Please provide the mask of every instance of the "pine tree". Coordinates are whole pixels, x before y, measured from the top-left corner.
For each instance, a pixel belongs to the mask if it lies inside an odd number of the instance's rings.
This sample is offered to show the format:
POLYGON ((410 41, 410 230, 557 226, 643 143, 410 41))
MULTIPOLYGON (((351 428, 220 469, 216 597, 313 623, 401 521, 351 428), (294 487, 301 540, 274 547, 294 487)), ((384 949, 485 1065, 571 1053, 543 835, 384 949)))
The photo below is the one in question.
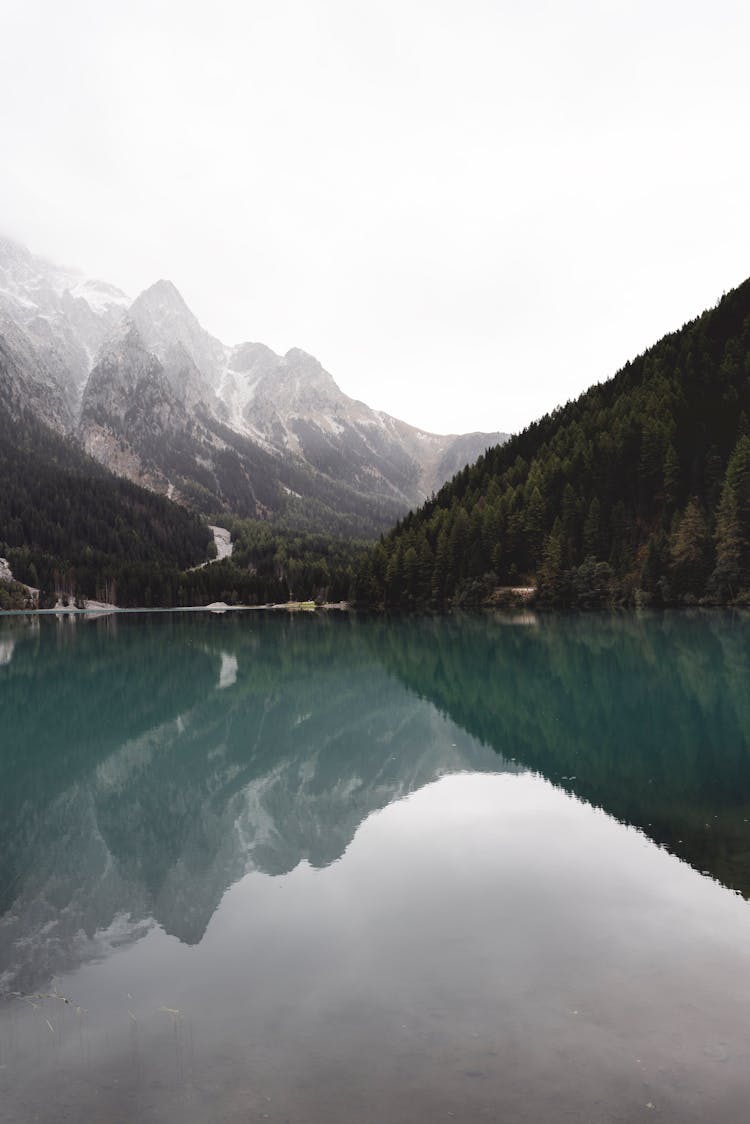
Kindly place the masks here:
POLYGON ((563 491, 562 502, 561 537, 563 552, 563 564, 568 567, 572 566, 579 556, 581 509, 581 504, 571 484, 567 482, 563 491))
POLYGON ((406 551, 403 558, 403 585, 408 598, 413 601, 418 593, 419 563, 417 552, 415 548, 411 545, 406 551))
POLYGON ((524 523, 524 530, 526 538, 527 552, 527 564, 533 565, 535 560, 539 557, 543 539, 545 514, 545 505, 542 495, 538 486, 533 486, 526 507, 524 523))
POLYGON ((393 550, 389 558, 385 576, 385 584, 386 604, 395 605, 400 604, 403 588, 403 557, 402 548, 399 544, 393 550))
POLYGON ((664 457, 663 470, 663 488, 666 507, 670 510, 677 501, 680 477, 680 467, 678 457, 674 445, 670 442, 667 446, 664 457))
POLYGON ((737 443, 729 460, 716 519, 716 565, 712 578, 713 590, 722 596, 736 597, 740 590, 750 585, 750 438, 743 435, 737 443))
POLYGON ((598 497, 594 496, 590 503, 583 529, 583 538, 584 556, 592 556, 600 559, 602 551, 601 528, 601 506, 598 497))
POLYGON ((703 592, 710 567, 710 543, 705 513, 698 499, 693 497, 678 520, 671 544, 671 554, 673 581, 673 588, 677 594, 699 595, 703 592))
POLYGON ((434 566, 432 571, 431 588, 431 596, 433 600, 440 604, 444 598, 446 590, 446 581, 449 563, 449 543, 447 531, 443 528, 439 533, 436 546, 434 566))
POLYGON ((554 604, 560 602, 562 591, 563 561, 563 533, 561 521, 559 517, 555 519, 552 531, 545 540, 541 565, 538 576, 538 588, 539 594, 542 599, 554 604))

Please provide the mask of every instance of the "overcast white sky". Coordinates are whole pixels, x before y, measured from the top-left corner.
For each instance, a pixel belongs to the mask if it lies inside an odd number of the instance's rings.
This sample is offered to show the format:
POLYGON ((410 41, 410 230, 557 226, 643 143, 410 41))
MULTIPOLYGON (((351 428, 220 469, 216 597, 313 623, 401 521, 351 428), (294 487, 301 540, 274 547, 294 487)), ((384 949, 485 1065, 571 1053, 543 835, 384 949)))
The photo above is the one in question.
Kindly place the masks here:
POLYGON ((348 394, 435 431, 514 430, 597 381, 750 275, 750 4, 745 0, 396 0, 127 0, 2 0, 0 86, 0 228, 44 255, 112 281, 134 295, 160 276, 172 279, 206 328, 225 341, 261 340, 281 352, 298 345, 318 356, 348 394))

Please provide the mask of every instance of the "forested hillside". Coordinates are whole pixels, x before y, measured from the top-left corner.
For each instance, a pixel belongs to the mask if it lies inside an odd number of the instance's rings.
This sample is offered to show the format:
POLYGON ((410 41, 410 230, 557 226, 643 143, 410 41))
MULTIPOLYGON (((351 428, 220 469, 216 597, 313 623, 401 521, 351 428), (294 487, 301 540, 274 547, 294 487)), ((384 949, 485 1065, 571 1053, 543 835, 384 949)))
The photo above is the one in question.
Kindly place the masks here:
MULTIPOLYGON (((234 558, 197 568, 210 554, 211 532, 203 522, 182 507, 111 474, 14 401, 4 406, 0 397, 0 557, 7 557, 15 578, 41 590, 41 606, 54 603, 58 594, 66 595, 72 604, 79 597, 107 599, 121 606, 173 607, 222 601, 252 605, 291 600, 340 600, 349 597, 354 574, 369 543, 303 531, 294 531, 260 521, 230 520, 234 541, 234 558)), ((0 580, 0 609, 29 607, 25 588, 18 584, 0 580)))
POLYGON ((598 605, 614 602, 665 604, 697 601, 736 602, 750 597, 750 281, 746 282, 693 322, 666 337, 607 381, 543 418, 457 474, 431 501, 399 522, 368 557, 358 576, 357 595, 361 602, 397 606, 483 602, 499 587, 537 582, 540 603, 598 605))
POLYGON ((143 593, 146 570, 181 569, 205 560, 211 539, 209 528, 190 512, 125 480, 114 477, 67 440, 52 431, 28 411, 11 411, 0 404, 0 555, 8 558, 15 578, 51 594, 56 590, 92 597, 117 597, 119 588, 133 590, 134 604, 143 593))
POLYGON ((120 589, 120 604, 158 605, 166 607, 209 604, 218 601, 251 606, 296 601, 338 602, 350 597, 355 574, 370 543, 338 538, 321 532, 292 531, 261 521, 233 519, 225 521, 231 527, 234 549, 232 557, 189 572, 143 571, 140 598, 137 583, 132 590, 120 589))

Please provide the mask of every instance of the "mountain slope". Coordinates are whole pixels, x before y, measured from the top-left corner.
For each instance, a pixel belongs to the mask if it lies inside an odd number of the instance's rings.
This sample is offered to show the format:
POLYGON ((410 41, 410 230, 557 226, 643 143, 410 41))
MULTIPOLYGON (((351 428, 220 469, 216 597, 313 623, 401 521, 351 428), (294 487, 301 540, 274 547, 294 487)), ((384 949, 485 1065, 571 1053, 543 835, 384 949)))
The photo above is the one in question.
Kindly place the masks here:
POLYGON ((229 428, 213 408, 212 393, 184 347, 178 342, 162 350, 163 361, 148 349, 139 331, 127 317, 108 341, 90 375, 83 398, 78 433, 85 450, 114 471, 206 514, 224 510, 243 517, 289 519, 300 525, 322 526, 339 533, 375 533, 404 510, 404 504, 389 497, 377 498, 319 471, 300 457, 282 454, 229 428))
POLYGON ((280 357, 262 344, 246 343, 232 350, 219 387, 219 395, 227 410, 233 427, 281 453, 291 452, 332 478, 344 479, 359 490, 390 496, 408 507, 426 498, 450 476, 455 458, 460 466, 507 435, 499 434, 437 435, 423 431, 345 395, 317 359, 296 347, 280 357))
POLYGON ((472 466, 464 469, 430 502, 404 520, 371 555, 358 580, 361 600, 398 604, 482 600, 495 586, 538 580, 540 599, 553 603, 601 604, 610 600, 668 603, 705 597, 734 601, 750 588, 750 280, 722 298, 718 305, 627 364, 615 377, 541 419, 505 445, 491 449, 472 466))
POLYGON ((15 322, 0 311, 0 347, 2 351, 2 391, 7 404, 13 403, 16 408, 26 407, 47 424, 61 432, 69 431, 73 425, 73 413, 57 367, 50 363, 48 354, 32 342, 27 333, 20 329, 15 322))
POLYGON ((437 435, 422 431, 346 396, 316 358, 295 347, 281 357, 262 343, 244 343, 229 349, 204 330, 173 284, 163 280, 141 293, 128 312, 146 347, 165 362, 171 348, 180 345, 190 357, 199 376, 194 388, 212 417, 272 454, 297 461, 338 483, 343 483, 362 494, 394 501, 402 510, 428 497, 458 467, 506 436, 502 434, 437 435))
POLYGON ((46 425, 28 405, 17 388, 21 377, 16 356, 4 338, 0 340, 0 555, 7 556, 16 579, 46 590, 66 588, 94 598, 130 567, 147 564, 156 572, 160 567, 183 568, 205 560, 211 535, 207 527, 185 509, 113 475, 87 456, 70 440, 46 425))
MULTIPOLYGON (((14 242, 0 238, 0 471, 5 484, 0 509, 0 544, 16 577, 32 585, 96 598, 115 578, 120 604, 183 604, 190 599, 225 599, 277 597, 319 569, 314 591, 344 590, 338 561, 332 572, 321 562, 338 554, 331 542, 302 544, 303 559, 285 560, 290 528, 298 535, 318 530, 344 536, 374 536, 431 489, 445 457, 453 457, 454 439, 426 434, 347 398, 315 359, 296 348, 282 358, 258 343, 229 349, 204 330, 170 281, 156 282, 131 304, 121 291, 42 260, 14 242), (136 489, 121 488, 96 462, 130 481, 204 515, 219 512, 279 525, 270 563, 262 573, 252 555, 243 575, 226 566, 198 575, 179 572, 204 559, 209 536, 205 528, 165 502, 155 504, 136 489)), ((476 434, 460 440, 483 448, 491 438, 476 434)))
POLYGON ((430 495, 459 466, 505 436, 501 433, 434 436, 347 397, 315 358, 296 348, 281 357, 258 342, 229 348, 204 330, 171 281, 160 280, 131 303, 119 290, 52 265, 13 242, 0 239, 0 335, 21 329, 28 354, 21 357, 19 341, 8 338, 28 379, 29 405, 53 428, 72 433, 95 458, 117 473, 206 513, 223 512, 246 517, 286 521, 297 526, 373 535, 430 495))
POLYGON ((19 243, 0 237, 0 317, 11 321, 21 328, 47 368, 52 372, 65 401, 65 415, 54 419, 54 427, 69 429, 74 423, 84 386, 95 355, 129 303, 127 296, 115 287, 104 282, 88 279, 75 271, 61 268, 31 253, 19 243))

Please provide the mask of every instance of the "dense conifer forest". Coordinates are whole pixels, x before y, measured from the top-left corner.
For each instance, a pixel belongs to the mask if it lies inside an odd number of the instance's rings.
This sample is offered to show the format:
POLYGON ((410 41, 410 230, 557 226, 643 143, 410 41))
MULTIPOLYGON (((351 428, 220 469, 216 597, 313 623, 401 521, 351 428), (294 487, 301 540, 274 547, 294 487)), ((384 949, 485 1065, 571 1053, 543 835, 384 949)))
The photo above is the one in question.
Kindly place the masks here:
POLYGON ((750 285, 748 280, 693 322, 666 337, 611 378, 549 414, 457 474, 434 498, 399 522, 367 557, 356 578, 357 601, 394 607, 485 603, 505 587, 535 585, 540 604, 592 607, 615 604, 739 603, 750 598, 750 285))
POLYGON ((356 571, 370 543, 250 520, 228 519, 234 539, 234 557, 207 566, 201 565, 213 550, 211 533, 204 522, 180 506, 109 473, 29 413, 0 411, 0 557, 7 558, 17 582, 0 581, 0 611, 33 607, 23 582, 40 590, 40 607, 52 606, 60 595, 72 605, 84 597, 106 600, 123 607, 177 607, 221 602, 252 605, 300 600, 338 601, 349 597, 356 571))
POLYGON ((26 410, 0 410, 0 557, 7 558, 17 582, 0 581, 0 610, 29 608, 33 604, 23 583, 40 590, 40 607, 52 606, 60 595, 72 605, 82 598, 104 599, 123 607, 176 607, 221 602, 252 605, 300 600, 339 601, 350 596, 354 575, 370 543, 258 521, 229 519, 236 548, 233 558, 202 567, 213 550, 211 534, 205 522, 176 504, 114 476, 26 410))
POLYGON ((175 607, 223 602, 232 605, 249 605, 281 604, 294 601, 338 602, 349 598, 357 570, 370 543, 340 539, 325 533, 293 532, 262 521, 224 520, 232 529, 234 548, 232 557, 186 572, 148 567, 131 572, 134 579, 132 587, 119 586, 117 604, 175 607))
MULTIPOLYGON (((131 604, 148 589, 147 574, 181 569, 205 560, 212 537, 208 527, 196 516, 164 499, 108 472, 28 412, 0 410, 0 555, 7 558, 16 579, 42 591, 42 605, 52 599, 55 591, 66 591, 72 599, 79 595, 117 600, 120 592, 129 599, 122 604, 131 604)), ((24 607, 18 603, 19 587, 4 586, 1 608, 24 607)))
POLYGON ((312 600, 336 602, 350 598, 356 572, 373 541, 340 538, 332 534, 280 528, 261 521, 236 521, 232 522, 234 549, 232 560, 236 566, 251 572, 259 582, 273 583, 277 595, 266 600, 312 600))

